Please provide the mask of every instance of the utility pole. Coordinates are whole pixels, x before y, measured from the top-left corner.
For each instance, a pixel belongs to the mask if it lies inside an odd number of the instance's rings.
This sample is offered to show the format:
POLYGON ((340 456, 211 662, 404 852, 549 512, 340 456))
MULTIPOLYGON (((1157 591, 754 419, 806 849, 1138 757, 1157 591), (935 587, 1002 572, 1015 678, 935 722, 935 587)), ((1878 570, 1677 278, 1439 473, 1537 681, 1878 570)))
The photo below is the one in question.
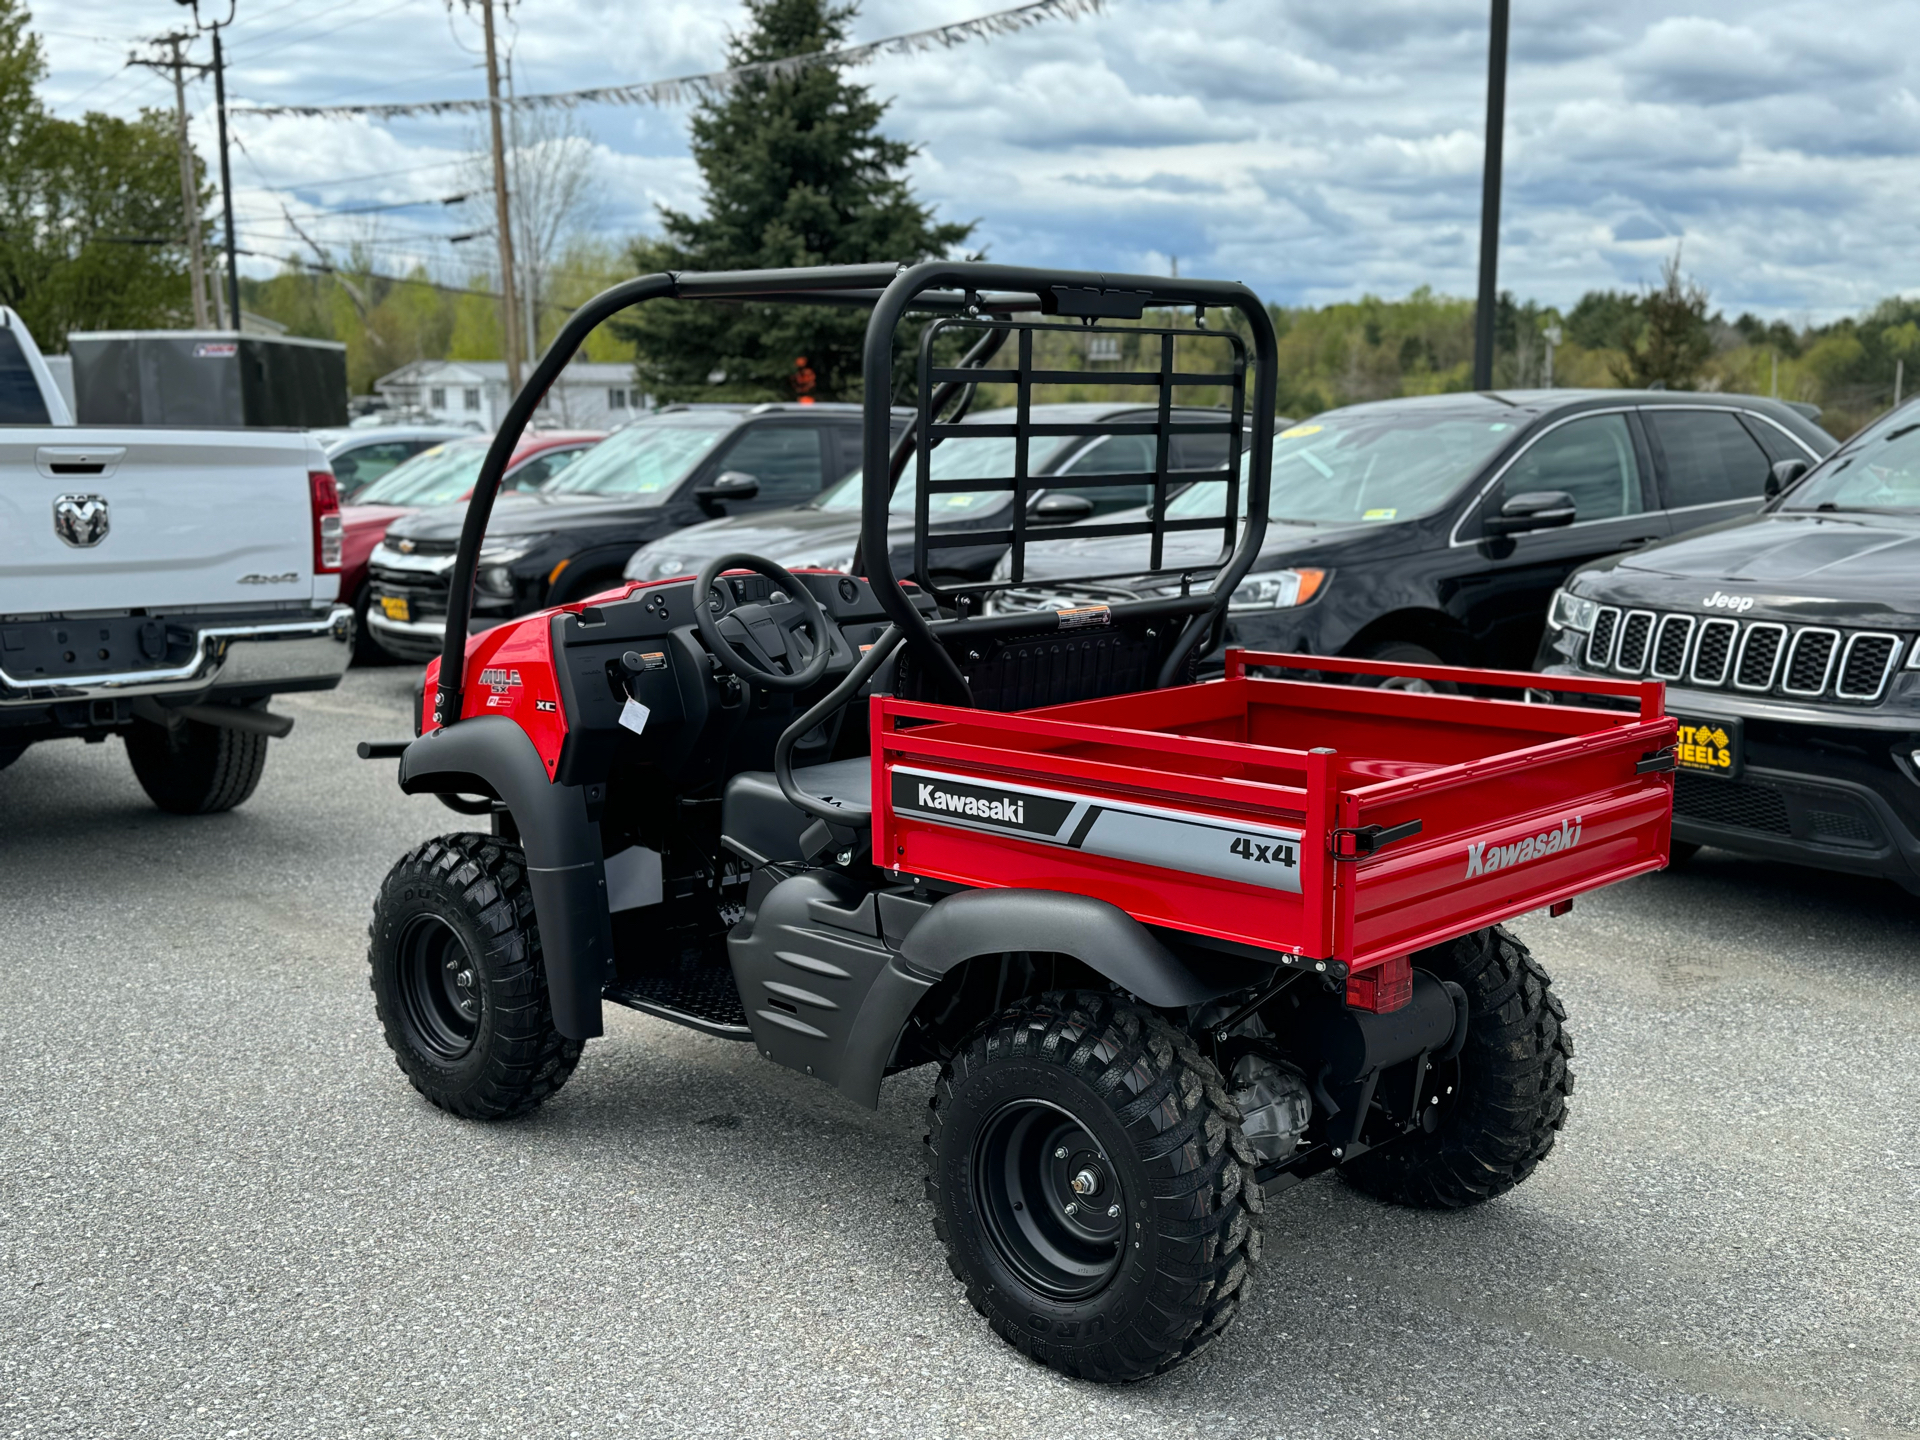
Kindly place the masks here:
POLYGON ((497 58, 493 0, 478 0, 483 17, 493 167, 503 304, 502 327, 509 396, 519 393, 521 382, 520 314, 517 300, 515 264, 501 112, 500 75, 497 58))
POLYGON ((190 140, 184 90, 184 74, 189 68, 203 74, 207 67, 191 65, 183 56, 182 47, 192 37, 176 31, 150 43, 169 46, 170 58, 162 60, 129 56, 129 63, 171 72, 176 98, 177 132, 183 213, 189 252, 190 282, 194 324, 197 329, 207 329, 210 323, 201 230, 200 204, 196 182, 196 169, 190 140))
POLYGON ((228 136, 221 25, 212 26, 212 46, 225 235, 227 312, 229 325, 236 333, 242 329, 237 267, 235 223, 228 136))
POLYGON ((1473 364, 1473 390, 1491 390, 1495 340, 1496 289, 1509 10, 1509 0, 1491 0, 1491 9, 1478 293, 1473 364))

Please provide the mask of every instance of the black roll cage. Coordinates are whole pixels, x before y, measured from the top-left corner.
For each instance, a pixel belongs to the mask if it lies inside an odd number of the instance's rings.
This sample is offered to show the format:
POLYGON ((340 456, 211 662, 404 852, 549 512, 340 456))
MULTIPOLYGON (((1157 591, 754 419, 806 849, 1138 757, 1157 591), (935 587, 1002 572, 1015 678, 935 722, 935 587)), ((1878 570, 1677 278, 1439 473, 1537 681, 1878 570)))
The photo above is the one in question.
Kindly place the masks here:
MULTIPOLYGON (((1067 317, 1091 327, 1102 319, 1139 319, 1148 307, 1230 310, 1244 318, 1253 347, 1247 514, 1231 552, 1224 555, 1205 591, 1183 584, 1179 595, 1114 605, 1115 618, 1186 618, 1161 674, 1163 685, 1213 626, 1259 552, 1267 523, 1276 381, 1276 338, 1266 309, 1242 283, 1056 270, 975 262, 931 261, 907 267, 896 263, 708 273, 672 272, 641 276, 609 288, 575 311, 507 409, 472 490, 451 574, 446 627, 432 722, 439 729, 459 718, 479 552, 507 464, 539 403, 594 329, 621 310, 659 298, 872 307, 863 350, 863 515, 860 548, 876 599, 953 702, 968 705, 967 684, 943 641, 1040 632, 1060 619, 1047 612, 927 620, 902 588, 889 556, 888 516, 899 474, 892 431, 895 332, 909 311, 992 321, 1025 314, 1067 317)), ((925 488, 917 515, 916 554, 926 553, 925 488)), ((1222 529, 1233 532, 1236 477, 1231 475, 1222 529)), ((1167 387, 1180 382, 1166 361, 1160 375, 1164 432, 1167 387)), ((1155 493, 1166 493, 1165 437, 1155 493)), ((1154 558, 1158 563, 1163 522, 1152 524, 1154 558)), ((951 367, 938 378, 951 385, 951 367)))

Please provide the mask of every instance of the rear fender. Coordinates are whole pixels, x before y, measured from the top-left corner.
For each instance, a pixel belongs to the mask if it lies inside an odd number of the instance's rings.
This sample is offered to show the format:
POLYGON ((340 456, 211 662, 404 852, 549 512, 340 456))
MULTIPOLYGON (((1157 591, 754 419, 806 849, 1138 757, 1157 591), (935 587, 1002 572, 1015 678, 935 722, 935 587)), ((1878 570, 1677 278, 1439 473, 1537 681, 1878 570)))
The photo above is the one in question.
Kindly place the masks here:
POLYGON ((478 716, 423 735, 408 746, 400 761, 400 788, 408 794, 488 792, 507 806, 518 830, 525 855, 556 1029, 572 1040, 602 1034, 600 997, 612 973, 613 944, 598 823, 590 813, 590 801, 598 803, 601 786, 567 786, 549 781, 547 765, 526 733, 502 716, 478 716))
POLYGON ((877 1106, 880 1081, 916 1006, 950 970, 977 956, 1018 951, 1044 951, 1072 957, 1152 1007, 1172 1009, 1197 1004, 1247 985, 1245 976, 1213 981, 1201 976, 1136 920, 1111 903, 1075 894, 1035 890, 996 889, 965 891, 944 897, 921 914, 897 945, 886 937, 894 959, 879 971, 865 997, 839 1070, 838 1085, 845 1095, 870 1107, 877 1106))

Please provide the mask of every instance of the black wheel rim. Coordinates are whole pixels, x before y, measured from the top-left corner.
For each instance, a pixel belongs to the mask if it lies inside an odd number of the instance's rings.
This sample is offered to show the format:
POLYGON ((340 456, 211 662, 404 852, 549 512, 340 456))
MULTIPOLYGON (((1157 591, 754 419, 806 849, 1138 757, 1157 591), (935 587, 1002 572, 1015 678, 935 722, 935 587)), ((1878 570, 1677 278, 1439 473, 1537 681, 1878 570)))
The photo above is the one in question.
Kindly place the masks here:
POLYGON ((401 1002, 411 1030, 428 1053, 441 1060, 457 1060, 471 1051, 479 1030, 482 1007, 480 976, 464 942, 448 923, 437 916, 421 915, 410 920, 400 936, 398 976, 401 1002))
POLYGON ((974 1200, 989 1242, 1001 1260, 1028 1285, 1045 1296, 1065 1300, 1080 1299, 1102 1290, 1120 1270, 1128 1204, 1115 1167, 1087 1127, 1066 1109, 1041 1100, 1019 1100, 1001 1107, 981 1130, 971 1163, 974 1200))

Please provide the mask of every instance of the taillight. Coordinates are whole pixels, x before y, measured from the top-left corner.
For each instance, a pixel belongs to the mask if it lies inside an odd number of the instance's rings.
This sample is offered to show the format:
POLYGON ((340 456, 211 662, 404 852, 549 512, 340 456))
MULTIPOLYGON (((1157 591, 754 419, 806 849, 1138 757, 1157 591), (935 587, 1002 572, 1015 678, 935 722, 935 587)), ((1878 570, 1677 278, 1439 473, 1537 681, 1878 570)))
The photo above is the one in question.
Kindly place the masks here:
POLYGON ((314 570, 316 574, 337 573, 342 566, 343 534, 336 477, 329 471, 310 472, 310 495, 313 526, 314 570))
POLYGON ((1401 956, 1388 960, 1380 965, 1349 977, 1346 984, 1346 1003, 1350 1008, 1378 1013, 1398 1011, 1412 1000, 1412 968, 1409 956, 1401 956))

